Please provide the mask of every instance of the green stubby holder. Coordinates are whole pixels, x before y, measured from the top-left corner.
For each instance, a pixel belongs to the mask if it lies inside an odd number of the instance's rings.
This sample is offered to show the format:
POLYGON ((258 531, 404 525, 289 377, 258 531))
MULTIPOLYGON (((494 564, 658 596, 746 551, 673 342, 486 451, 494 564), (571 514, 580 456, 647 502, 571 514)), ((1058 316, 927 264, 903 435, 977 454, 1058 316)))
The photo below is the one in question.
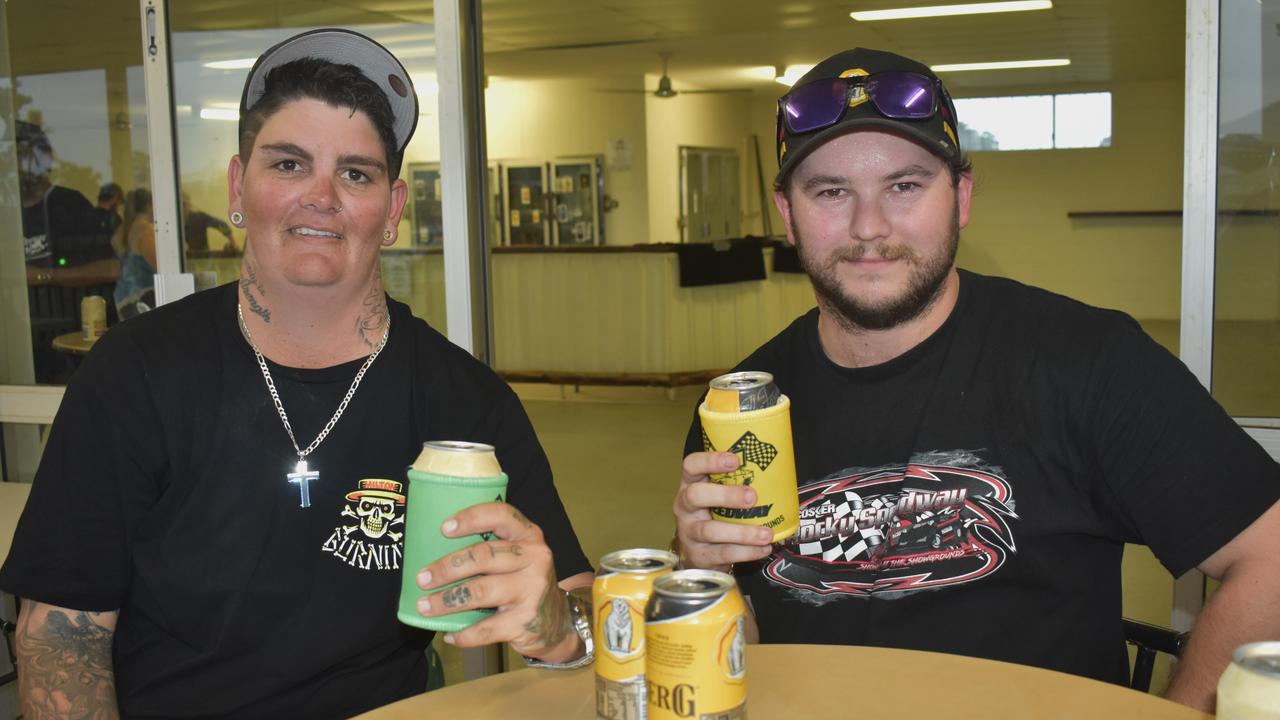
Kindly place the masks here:
MULTIPOLYGON (((462 630, 492 614, 492 609, 467 610, 445 615, 425 616, 417 611, 417 601, 429 593, 418 587, 416 578, 419 572, 432 562, 448 554, 489 539, 481 534, 452 538, 445 537, 439 529, 445 520, 464 509, 479 504, 505 500, 508 478, 498 465, 492 446, 451 441, 425 443, 423 452, 408 470, 408 486, 401 586, 397 616, 401 622, 416 627, 438 631, 451 632, 462 630)), ((430 591, 433 595, 464 581, 459 581, 430 591)))

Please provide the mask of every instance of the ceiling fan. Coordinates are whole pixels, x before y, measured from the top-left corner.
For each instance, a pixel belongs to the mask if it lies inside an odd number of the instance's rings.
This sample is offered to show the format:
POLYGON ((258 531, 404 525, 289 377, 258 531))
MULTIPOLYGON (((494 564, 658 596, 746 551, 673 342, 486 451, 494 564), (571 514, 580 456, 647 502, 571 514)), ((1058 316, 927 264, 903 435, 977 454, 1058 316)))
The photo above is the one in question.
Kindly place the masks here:
POLYGON ((599 90, 603 92, 624 93, 642 93, 649 94, 662 99, 672 98, 682 94, 703 94, 748 92, 744 89, 707 89, 675 90, 668 72, 668 63, 671 55, 670 51, 659 53, 662 60, 662 73, 656 90, 609 89, 599 90))

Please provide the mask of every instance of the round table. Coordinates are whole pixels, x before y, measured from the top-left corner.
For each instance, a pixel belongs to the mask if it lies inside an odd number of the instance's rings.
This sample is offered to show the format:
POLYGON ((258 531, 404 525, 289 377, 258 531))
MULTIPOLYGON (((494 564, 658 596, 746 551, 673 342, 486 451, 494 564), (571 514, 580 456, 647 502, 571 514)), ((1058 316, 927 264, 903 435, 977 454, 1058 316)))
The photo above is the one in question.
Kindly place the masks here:
MULTIPOLYGON (((1036 719, 1213 720, 1210 716, 1155 696, 1085 678, 1037 668, 947 654, 865 647, 794 645, 752 645, 748 647, 748 716, 756 720, 801 717, 870 717, 900 720, 1036 719)), ((400 720, 463 717, 473 720, 529 718, 564 720, 595 720, 594 672, 589 668, 575 671, 521 669, 455 685, 397 702, 359 716, 363 720, 400 720)))
POLYGON ((55 350, 72 354, 81 355, 87 354, 92 348, 97 338, 87 340, 83 338, 82 331, 78 330, 77 331, 60 335, 53 339, 52 345, 55 350))

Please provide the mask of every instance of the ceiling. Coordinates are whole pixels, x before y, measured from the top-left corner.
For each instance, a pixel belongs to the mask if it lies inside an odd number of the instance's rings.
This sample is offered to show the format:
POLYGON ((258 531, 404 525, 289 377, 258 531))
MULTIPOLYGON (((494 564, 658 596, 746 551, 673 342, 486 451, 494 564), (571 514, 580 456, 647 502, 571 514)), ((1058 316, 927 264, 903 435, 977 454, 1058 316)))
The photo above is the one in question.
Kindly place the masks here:
MULTIPOLYGON (((939 4, 941 0, 482 0, 486 74, 517 78, 633 76, 637 85, 661 73, 660 52, 671 52, 670 72, 677 88, 718 87, 777 89, 768 80, 748 78, 745 68, 812 63, 833 52, 859 45, 897 51, 930 64, 1069 57, 1070 67, 955 73, 946 78, 955 96, 1076 86, 1101 89, 1119 82, 1180 81, 1183 75, 1185 6, 1176 0, 1056 0, 1052 10, 949 18, 861 23, 850 20, 849 10, 939 4)), ((142 58, 137 0, 9 0, 4 4, 10 64, 16 75, 139 64, 142 58), (58 32, 48 30, 56 17, 58 32)), ((171 26, 174 31, 232 31, 268 28, 411 23, 430 26, 433 3, 409 0, 173 0, 171 26)), ((392 50, 414 47, 430 63, 433 41, 429 27, 392 50)), ((211 40, 201 51, 218 60, 219 43, 211 40)))

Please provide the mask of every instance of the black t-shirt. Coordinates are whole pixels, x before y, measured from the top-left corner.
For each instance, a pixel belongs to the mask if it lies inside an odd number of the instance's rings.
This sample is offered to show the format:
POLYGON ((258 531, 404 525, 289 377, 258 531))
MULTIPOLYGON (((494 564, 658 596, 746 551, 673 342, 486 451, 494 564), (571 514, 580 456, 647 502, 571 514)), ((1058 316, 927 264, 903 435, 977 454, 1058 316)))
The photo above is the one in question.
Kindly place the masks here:
MULTIPOLYGON (((763 642, 854 644, 940 651, 1028 664, 1116 682, 1125 680, 1126 662, 1121 623, 1120 564, 1124 543, 1146 543, 1176 577, 1224 546, 1280 497, 1280 468, 1211 398, 1180 361, 1148 338, 1131 318, 1010 281, 962 272, 958 304, 944 325, 920 345, 881 366, 843 369, 826 357, 818 337, 816 309, 801 317, 737 367, 772 372, 780 390, 790 398, 801 512, 801 531, 760 564, 737 568, 754 605, 763 642)), ((697 413, 685 450, 702 450, 697 413)))
MULTIPOLYGON (((515 395, 494 373, 390 299, 391 337, 331 433, 308 459, 321 476, 310 486, 312 507, 299 508, 299 488, 285 479, 297 460, 253 356, 235 321, 236 285, 231 283, 146 313, 104 335, 69 384, 0 579, 0 587, 21 597, 88 611, 120 610, 113 651, 120 708, 127 717, 345 717, 425 690, 424 650, 431 637, 396 620, 404 526, 391 517, 389 533, 368 533, 360 521, 354 494, 363 479, 387 478, 407 484, 406 470, 428 439, 461 439, 493 444, 510 481, 508 500, 543 528, 561 579, 590 569, 553 485, 549 464, 515 395)), ((363 359, 330 368, 306 370, 269 366, 298 440, 309 444, 335 411, 363 359)))
POLYGON ((103 236, 98 232, 98 218, 93 205, 77 191, 59 186, 52 186, 41 201, 29 207, 23 207, 22 214, 25 259, 28 264, 50 267, 66 265, 73 266, 113 257, 109 235, 103 236))

